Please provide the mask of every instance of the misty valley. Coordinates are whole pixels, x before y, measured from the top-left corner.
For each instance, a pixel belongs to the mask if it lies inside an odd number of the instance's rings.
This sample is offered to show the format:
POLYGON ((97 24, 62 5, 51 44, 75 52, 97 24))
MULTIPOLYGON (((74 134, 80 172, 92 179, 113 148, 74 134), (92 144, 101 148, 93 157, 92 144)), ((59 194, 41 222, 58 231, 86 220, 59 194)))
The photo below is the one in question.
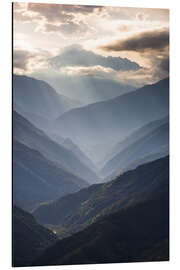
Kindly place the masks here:
MULTIPOLYGON (((112 262, 161 261, 169 259, 169 77, 152 84, 147 84, 139 88, 121 84, 117 93, 117 85, 106 96, 94 95, 93 99, 83 100, 83 96, 78 100, 60 93, 44 80, 40 80, 27 76, 13 74, 13 266, 23 266, 79 264, 112 262)), ((93 90, 86 87, 87 95, 93 90)), ((73 96, 79 90, 75 86, 73 96)), ((101 86, 99 80, 96 85, 101 86)))

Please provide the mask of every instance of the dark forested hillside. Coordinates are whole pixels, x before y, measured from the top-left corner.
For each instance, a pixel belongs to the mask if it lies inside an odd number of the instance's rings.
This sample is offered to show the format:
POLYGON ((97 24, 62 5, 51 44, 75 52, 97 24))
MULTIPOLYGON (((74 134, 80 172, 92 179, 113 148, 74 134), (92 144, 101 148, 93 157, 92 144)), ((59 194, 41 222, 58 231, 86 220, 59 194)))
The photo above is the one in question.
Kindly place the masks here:
POLYGON ((33 216, 14 205, 13 210, 13 241, 12 252, 13 258, 12 263, 14 267, 21 266, 30 266, 33 260, 40 255, 42 251, 50 245, 51 245, 57 240, 55 235, 49 230, 38 224, 33 216))
POLYGON ((93 224, 81 232, 58 242, 54 245, 46 250, 34 263, 34 265, 78 264, 104 263, 150 261, 154 261, 169 260, 169 199, 168 192, 160 192, 155 195, 150 196, 148 201, 131 206, 112 215, 106 217, 94 224, 93 224))
POLYGON ((97 184, 83 189, 73 194, 68 195, 49 203, 45 203, 34 209, 33 214, 40 223, 58 225, 67 229, 71 232, 78 231, 107 215, 112 213, 118 210, 132 206, 147 199, 158 192, 162 191, 166 192, 169 188, 169 157, 166 157, 143 165, 134 170, 125 173, 114 180, 103 184, 97 184))

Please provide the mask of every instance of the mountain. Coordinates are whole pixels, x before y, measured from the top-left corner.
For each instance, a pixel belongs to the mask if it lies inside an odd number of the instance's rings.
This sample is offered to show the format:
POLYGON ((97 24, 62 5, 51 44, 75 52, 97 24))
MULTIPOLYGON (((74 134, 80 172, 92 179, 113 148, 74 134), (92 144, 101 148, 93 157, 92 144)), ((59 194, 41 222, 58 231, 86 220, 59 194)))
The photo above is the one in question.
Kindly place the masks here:
MULTIPOLYGON (((124 149, 117 154, 105 164, 105 166, 101 169, 100 174, 104 177, 106 177, 114 172, 116 172, 116 176, 120 174, 124 168, 129 167, 129 165, 137 160, 139 160, 144 157, 152 154, 153 152, 160 153, 162 147, 166 146, 167 151, 169 147, 169 122, 167 122, 152 130, 152 131, 147 134, 141 137, 136 141, 130 144, 131 138, 133 137, 131 134, 130 138, 126 139, 126 142, 129 141, 129 145, 124 149)), ((136 137, 135 135, 134 138, 136 137)))
MULTIPOLYGON (((74 142, 79 145, 103 144, 105 145, 112 141, 117 142, 125 138, 129 134, 130 134, 137 129, 150 122, 167 116, 169 112, 169 78, 157 82, 156 84, 144 86, 144 87, 135 91, 120 96, 108 101, 100 102, 79 108, 73 109, 65 113, 56 120, 55 123, 54 128, 61 133, 62 137, 69 137, 74 142)), ((98 155, 97 150, 96 153, 98 155)))
POLYGON ((38 129, 18 113, 14 111, 13 116, 13 138, 18 141, 42 153, 44 157, 58 164, 66 170, 91 183, 96 182, 98 178, 96 174, 86 166, 75 156, 73 152, 51 140, 44 132, 38 129))
POLYGON ((23 144, 15 140, 13 142, 13 203, 25 210, 30 210, 36 206, 40 203, 46 201, 53 200, 69 193, 75 192, 84 187, 88 186, 88 183, 65 170, 56 164, 51 161, 46 159, 43 155, 36 150, 32 149, 24 144, 23 144))
POLYGON ((34 265, 61 265, 86 264, 109 263, 159 261, 169 260, 169 196, 168 192, 161 192, 152 195, 148 200, 119 211, 114 214, 107 216, 80 232, 62 240, 58 241, 52 246, 47 249, 34 263, 34 265))
POLYGON ((26 266, 30 266, 33 260, 41 254, 43 250, 47 248, 48 246, 53 244, 57 239, 55 235, 49 230, 45 228, 36 222, 35 218, 30 214, 24 211, 17 206, 13 206, 13 240, 12 251, 13 259, 12 263, 14 267, 26 266))
POLYGON ((169 116, 164 117, 164 118, 153 121, 137 129, 125 138, 124 140, 120 141, 117 143, 112 147, 111 148, 104 159, 101 163, 101 164, 105 164, 104 165, 115 156, 134 143, 144 137, 151 133, 154 130, 162 125, 166 123, 169 123, 169 116))
POLYGON ((112 148, 112 146, 118 142, 115 141, 113 142, 112 138, 110 141, 106 141, 106 143, 92 144, 82 144, 79 146, 89 159, 93 161, 94 164, 95 162, 96 167, 98 170, 102 168, 104 166, 101 164, 105 164, 102 162, 107 159, 108 161, 108 157, 112 148))
POLYGON ((89 157, 85 155, 86 151, 82 151, 76 144, 72 142, 72 140, 68 138, 64 138, 58 134, 49 132, 46 132, 46 133, 49 137, 60 145, 64 147, 70 151, 86 166, 95 172, 97 172, 97 168, 93 162, 92 163, 92 159, 88 158, 89 157))
POLYGON ((70 234, 81 230, 105 216, 119 210, 132 206, 149 198, 152 193, 160 192, 165 192, 169 190, 169 156, 161 159, 142 165, 134 170, 126 172, 112 181, 100 184, 92 185, 77 192, 63 197, 54 201, 41 204, 35 209, 34 209, 32 213, 40 223, 45 224, 59 225, 59 226, 69 230, 70 234))
POLYGON ((80 105, 77 101, 75 101, 57 93, 50 85, 43 81, 35 79, 30 77, 18 75, 13 75, 13 101, 14 109, 25 117, 34 124, 44 129, 49 122, 49 121, 58 117, 63 113, 71 109, 80 105))
POLYGON ((81 150, 81 149, 68 138, 67 138, 63 141, 62 145, 74 153, 82 163, 83 163, 88 167, 94 171, 97 171, 97 169, 93 163, 81 150))
POLYGON ((41 78, 43 79, 49 83, 57 92, 74 100, 78 99, 83 105, 85 105, 102 101, 108 100, 129 92, 134 91, 136 88, 129 85, 123 84, 107 78, 103 78, 103 79, 91 76, 87 76, 85 75, 80 77, 76 76, 71 80, 67 77, 60 76, 56 78, 51 79, 47 76, 41 78))
MULTIPOLYGON (((139 166, 146 163, 162 158, 169 155, 169 145, 163 145, 163 146, 159 148, 156 150, 152 151, 152 152, 145 155, 138 159, 137 159, 129 164, 127 165, 129 166, 124 167, 122 172, 134 169, 139 166)), ((115 171, 115 174, 112 176, 111 174, 111 178, 113 179, 117 177, 117 175, 118 171, 115 171)))

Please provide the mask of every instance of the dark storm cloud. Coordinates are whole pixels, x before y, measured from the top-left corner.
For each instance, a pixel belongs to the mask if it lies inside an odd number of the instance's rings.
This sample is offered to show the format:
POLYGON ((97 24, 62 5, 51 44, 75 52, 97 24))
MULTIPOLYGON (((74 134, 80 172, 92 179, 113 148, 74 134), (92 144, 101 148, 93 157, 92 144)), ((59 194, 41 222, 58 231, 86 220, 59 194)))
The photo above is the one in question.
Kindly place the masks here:
POLYGON ((162 60, 160 64, 160 68, 165 71, 168 72, 169 72, 169 57, 167 57, 163 59, 162 60))
POLYGON ((153 51, 162 50, 166 48, 169 44, 169 30, 168 28, 165 28, 161 29, 140 33, 123 40, 118 40, 112 43, 102 46, 101 45, 101 49, 108 51, 131 51, 142 52, 153 51))
POLYGON ((16 68, 21 69, 26 71, 28 69, 28 65, 29 59, 30 59, 34 56, 32 54, 24 50, 14 50, 13 55, 13 67, 16 68))
POLYGON ((107 56, 109 57, 105 57, 101 55, 95 54, 94 52, 85 50, 81 47, 78 45, 74 45, 65 49, 60 55, 55 57, 50 60, 50 63, 53 67, 58 68, 66 66, 79 66, 86 67, 95 66, 99 65, 104 67, 111 68, 117 71, 120 70, 137 70, 141 68, 137 63, 131 61, 126 58, 107 56))

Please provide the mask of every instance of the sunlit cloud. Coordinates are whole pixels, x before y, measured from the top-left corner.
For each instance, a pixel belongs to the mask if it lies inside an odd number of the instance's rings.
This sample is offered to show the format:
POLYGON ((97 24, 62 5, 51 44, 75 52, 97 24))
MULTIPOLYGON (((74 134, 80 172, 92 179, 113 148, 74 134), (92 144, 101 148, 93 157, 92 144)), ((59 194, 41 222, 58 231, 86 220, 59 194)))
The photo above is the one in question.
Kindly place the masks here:
POLYGON ((15 72, 26 74, 38 74, 38 72, 56 77, 61 75, 73 78, 73 76, 101 76, 103 79, 107 77, 113 80, 139 86, 147 83, 151 83, 168 76, 169 62, 169 10, 165 9, 130 8, 71 5, 28 3, 14 3, 14 68, 15 72), (74 42, 78 46, 72 50, 74 42))
POLYGON ((169 19, 169 11, 168 9, 164 9, 140 8, 136 8, 116 7, 105 7, 106 11, 106 14, 111 20, 138 21, 138 20, 143 21, 147 20, 152 21, 156 21, 167 22, 169 19))
POLYGON ((48 59, 54 55, 50 54, 48 51, 38 48, 40 49, 32 50, 22 50, 19 48, 15 48, 13 52, 13 68, 15 72, 22 74, 22 73, 25 74, 25 73, 30 74, 34 71, 43 68, 48 68, 48 59))
POLYGON ((81 46, 72 44, 74 45, 65 48, 61 53, 61 54, 49 60, 50 64, 55 68, 70 66, 74 66, 78 67, 79 66, 83 67, 94 66, 100 66, 113 69, 116 70, 136 70, 142 68, 136 63, 131 61, 126 58, 114 57, 110 56, 106 57, 84 49, 81 46))

